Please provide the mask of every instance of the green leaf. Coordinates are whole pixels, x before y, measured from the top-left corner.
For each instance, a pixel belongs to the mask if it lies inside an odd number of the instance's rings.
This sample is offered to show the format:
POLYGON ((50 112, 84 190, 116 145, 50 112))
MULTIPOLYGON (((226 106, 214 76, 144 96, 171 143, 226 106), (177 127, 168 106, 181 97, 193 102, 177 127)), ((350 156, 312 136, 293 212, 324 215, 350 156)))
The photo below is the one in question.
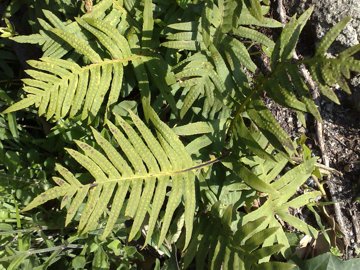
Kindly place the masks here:
POLYGON ((297 19, 294 17, 292 17, 289 23, 287 23, 282 31, 281 35, 277 42, 274 50, 272 56, 272 64, 274 67, 277 61, 283 62, 287 60, 292 58, 293 54, 299 38, 300 34, 306 23, 310 17, 313 11, 314 7, 310 7, 297 19))
POLYGON ((24 99, 12 105, 3 111, 2 113, 9 113, 24 109, 25 108, 29 107, 39 101, 39 97, 38 97, 35 95, 29 95, 24 99))
POLYGON ((177 135, 182 136, 186 136, 202 134, 210 133, 214 131, 212 126, 207 122, 192 122, 194 123, 186 124, 188 125, 174 127, 173 130, 177 135))
POLYGON ((316 49, 316 56, 323 56, 327 51, 331 45, 335 40, 351 19, 351 17, 346 17, 344 18, 327 32, 326 34, 321 40, 316 49))
POLYGON ((79 110, 82 109, 82 119, 98 114, 104 101, 106 94, 110 91, 106 109, 116 102, 119 97, 121 90, 123 75, 123 66, 128 62, 129 58, 124 58, 113 60, 107 60, 98 64, 81 67, 74 63, 68 62, 64 60, 51 58, 42 58, 41 61, 29 60, 29 64, 38 70, 26 70, 32 79, 24 79, 25 84, 24 89, 28 94, 26 98, 16 103, 5 110, 6 113, 26 108, 34 104, 38 109, 39 115, 45 114, 47 119, 53 118, 58 119, 63 118, 69 115, 70 118, 77 116, 79 110), (102 86, 99 91, 99 85, 102 86))
POLYGON ((263 17, 261 8, 260 1, 258 0, 244 0, 244 2, 248 8, 250 12, 250 14, 256 18, 257 20, 262 21, 263 17))
POLYGON ((290 270, 294 269, 295 265, 294 264, 279 262, 265 262, 267 263, 262 263, 256 266, 255 269, 262 270, 290 270))
POLYGON ((192 159, 179 139, 169 127, 159 119, 155 112, 151 109, 149 117, 159 135, 157 139, 146 125, 133 113, 129 112, 132 121, 135 125, 136 129, 132 127, 120 116, 116 116, 119 128, 108 121, 109 130, 121 149, 121 153, 108 141, 93 129, 93 136, 100 147, 99 151, 88 144, 78 141, 76 142, 83 153, 67 148, 68 152, 91 176, 87 184, 81 184, 70 171, 57 164, 57 169, 64 178, 53 178, 59 186, 53 187, 36 197, 23 211, 27 211, 57 197, 67 196, 70 203, 66 219, 66 225, 70 222, 86 198, 85 207, 82 212, 78 229, 82 234, 96 229, 101 216, 107 212, 108 203, 112 205, 108 218, 108 222, 101 238, 107 238, 115 224, 118 217, 123 208, 125 197, 129 192, 125 214, 134 218, 129 240, 133 239, 142 226, 148 211, 150 211, 149 229, 146 240, 147 244, 150 240, 160 215, 161 207, 166 206, 159 242, 159 246, 163 242, 168 231, 174 213, 179 207, 182 199, 184 203, 184 209, 186 236, 185 247, 190 242, 196 203, 195 190, 195 174, 191 171, 196 169, 193 165, 192 159), (165 203, 166 196, 169 186, 172 191, 169 195, 168 201, 165 203))
POLYGON ((264 182, 258 177, 255 175, 248 169, 244 166, 243 165, 240 169, 240 171, 238 173, 245 183, 254 189, 260 192, 263 192, 276 196, 278 193, 279 192, 270 185, 264 182))
POLYGON ((96 63, 101 61, 101 58, 98 53, 95 52, 84 40, 80 39, 75 35, 64 31, 59 29, 54 29, 53 31, 54 33, 65 41, 75 49, 75 50, 89 58, 90 62, 96 63))
POLYGON ((269 141, 275 148, 280 149, 284 148, 288 151, 293 151, 294 149, 293 145, 290 139, 288 134, 284 131, 267 108, 260 99, 254 99, 249 107, 247 111, 251 119, 260 129, 269 141))
POLYGON ((316 269, 321 270, 342 269, 347 270, 351 270, 358 269, 360 266, 360 259, 351 259, 347 261, 343 261, 338 258, 330 253, 326 253, 305 261, 298 264, 301 268, 296 268, 294 269, 309 270, 316 269))
POLYGON ((28 211, 45 203, 49 201, 58 197, 64 196, 66 193, 70 191, 71 186, 65 184, 65 185, 55 187, 48 190, 42 193, 38 196, 21 211, 23 212, 28 211))
POLYGON ((97 270, 109 269, 110 268, 110 264, 108 256, 104 249, 100 246, 95 252, 94 257, 92 263, 92 269, 97 270))
POLYGON ((240 37, 244 37, 261 44, 271 49, 274 48, 275 44, 272 40, 265 35, 253 29, 248 28, 246 27, 240 26, 236 29, 233 29, 234 34, 240 37))

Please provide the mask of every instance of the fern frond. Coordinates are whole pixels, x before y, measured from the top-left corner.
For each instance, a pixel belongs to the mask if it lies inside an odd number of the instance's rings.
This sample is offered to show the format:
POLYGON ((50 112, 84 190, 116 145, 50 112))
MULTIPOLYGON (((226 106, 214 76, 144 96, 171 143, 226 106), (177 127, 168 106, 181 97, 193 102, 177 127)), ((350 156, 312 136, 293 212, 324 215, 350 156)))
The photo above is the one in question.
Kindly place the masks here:
POLYGON ((242 64, 251 72, 255 72, 257 68, 256 64, 252 60, 248 51, 244 44, 238 40, 237 39, 228 37, 229 38, 225 38, 223 43, 226 49, 225 53, 229 53, 229 51, 233 51, 233 55, 236 55, 241 63, 242 64))
POLYGON ((351 90, 347 82, 350 77, 351 71, 360 72, 360 61, 354 59, 353 56, 355 54, 360 50, 360 46, 356 45, 345 50, 337 56, 330 58, 325 53, 336 37, 342 30, 349 21, 350 20, 347 16, 330 30, 320 43, 315 56, 308 63, 311 74, 313 78, 317 83, 321 93, 339 105, 339 101, 334 91, 330 88, 336 85, 340 86, 341 89, 348 94, 351 94, 351 90))
POLYGON ((244 2, 248 9, 251 15, 259 21, 262 21, 263 18, 262 9, 261 5, 259 0, 244 0, 244 2))
POLYGON ((154 24, 153 11, 152 4, 152 0, 145 0, 144 3, 143 19, 142 36, 142 47, 151 47, 151 41, 153 32, 154 24))
MULTIPOLYGON (((77 38, 84 39, 85 35, 81 31, 80 26, 75 22, 62 22, 53 12, 46 10, 42 10, 46 21, 40 18, 38 19, 39 23, 42 28, 39 33, 26 36, 22 35, 14 37, 13 40, 20 43, 29 43, 41 45, 44 52, 43 57, 48 57, 61 58, 72 50, 72 47, 62 40, 55 37, 51 32, 55 29, 59 29, 68 33, 75 34, 77 38)), ((82 19, 101 19, 101 21, 113 27, 119 24, 118 30, 123 26, 124 20, 120 21, 121 17, 118 11, 113 8, 108 15, 104 16, 106 10, 108 10, 113 5, 113 1, 109 0, 104 0, 93 6, 92 12, 82 16, 82 19)))
POLYGON ((323 56, 327 51, 331 45, 335 40, 337 37, 349 22, 351 19, 350 17, 346 17, 343 19, 328 31, 324 37, 321 40, 317 47, 316 52, 316 56, 323 56))
POLYGON ((86 18, 88 17, 97 18, 101 19, 104 15, 106 10, 107 10, 112 6, 113 2, 112 0, 103 0, 98 3, 99 4, 94 5, 91 12, 84 15, 83 17, 86 18))
POLYGON ((122 83, 123 67, 128 61, 135 58, 130 58, 111 60, 105 60, 100 63, 81 67, 75 63, 72 63, 64 60, 51 58, 43 58, 39 61, 33 60, 29 61, 29 65, 37 69, 26 71, 32 77, 29 79, 24 79, 24 91, 28 93, 28 97, 9 107, 3 112, 7 113, 25 108, 26 104, 33 105, 37 100, 40 104, 34 104, 39 108, 38 115, 45 115, 47 119, 53 118, 58 119, 66 117, 75 117, 82 107, 82 120, 92 115, 97 115, 100 109, 100 105, 104 102, 105 96, 108 92, 109 94, 106 110, 118 99, 122 83))
MULTIPOLYGON (((278 192, 278 194, 270 193, 269 199, 266 203, 256 210, 246 215, 243 220, 244 225, 261 217, 267 218, 262 224, 258 226, 258 231, 262 230, 269 226, 281 228, 281 226, 276 219, 274 215, 279 215, 283 220, 306 234, 316 238, 318 233, 316 229, 309 225, 292 216, 288 212, 289 208, 297 208, 303 206, 316 199, 321 193, 317 191, 306 193, 288 202, 289 199, 295 194, 297 189, 311 176, 315 163, 316 159, 312 158, 299 165, 271 183, 270 186, 278 192), (275 213, 270 218, 268 214, 270 212, 275 213)), ((289 246, 288 240, 281 229, 275 235, 279 243, 284 245, 282 252, 289 246)), ((273 240, 266 241, 266 244, 273 244, 273 240)), ((262 175, 259 175, 257 179, 261 179, 262 175)), ((243 177, 249 177, 249 175, 247 176, 243 175, 243 177)), ((260 191, 257 187, 256 189, 260 191)))
MULTIPOLYGON (((208 216, 203 218, 196 226, 197 229, 183 258, 184 264, 183 266, 186 270, 195 259, 196 269, 262 269, 263 263, 260 263, 263 258, 276 254, 284 247, 280 244, 276 244, 268 246, 262 246, 262 243, 276 232, 279 229, 275 227, 258 231, 258 226, 265 221, 263 217, 242 225, 241 221, 237 216, 235 221, 234 216, 235 209, 231 204, 221 210, 221 200, 214 203, 208 216), (235 222, 237 229, 234 233, 234 227, 230 225, 235 222)), ((292 264, 283 264, 288 267, 279 269, 291 269, 292 264)))
POLYGON ((319 110, 318 110, 316 105, 312 98, 309 95, 309 90, 307 86, 296 67, 292 65, 288 65, 287 71, 290 77, 291 83, 293 84, 296 91, 300 97, 300 99, 306 106, 307 111, 311 113, 315 118, 317 121, 321 121, 321 116, 319 110))
POLYGON ((232 131, 234 142, 233 152, 236 148, 236 150, 243 151, 246 149, 248 149, 259 157, 265 160, 275 160, 272 155, 265 151, 264 146, 260 145, 256 138, 257 137, 257 133, 252 130, 245 125, 244 119, 240 116, 237 117, 239 118, 235 121, 234 130, 232 131))
POLYGON ((183 199, 185 210, 185 218, 186 238, 185 247, 189 243, 192 232, 193 221, 195 210, 195 176, 193 172, 193 162, 183 145, 173 131, 160 120, 153 110, 149 118, 158 132, 158 139, 154 136, 146 125, 134 114, 130 112, 131 118, 136 128, 135 129, 119 116, 116 116, 119 127, 109 122, 108 127, 121 149, 122 154, 109 142, 93 129, 93 135, 101 150, 97 150, 85 143, 77 141, 77 144, 83 153, 67 148, 69 154, 92 175, 94 182, 86 184, 80 183, 71 172, 57 164, 57 170, 63 178, 56 178, 57 187, 52 188, 35 198, 23 211, 27 211, 57 197, 72 195, 66 219, 66 225, 71 221, 85 199, 85 207, 82 213, 78 229, 83 234, 96 228, 99 220, 106 212, 108 204, 112 205, 102 237, 107 237, 113 228, 124 204, 126 194, 130 194, 127 204, 125 214, 135 219, 128 239, 132 240, 140 230, 147 214, 149 217, 149 227, 147 232, 146 243, 150 242, 162 206, 166 207, 161 230, 159 245, 163 242, 168 231, 173 214, 183 199), (167 190, 171 186, 171 190, 167 204, 165 201, 167 190))
POLYGON ((196 22, 185 22, 181 23, 177 23, 168 25, 166 31, 166 39, 169 41, 162 42, 161 45, 168 48, 180 50, 184 50, 197 51, 204 47, 202 40, 202 36, 198 32, 199 24, 196 22), (174 32, 174 30, 179 31, 181 32, 174 32))
POLYGON ((272 50, 274 48, 275 44, 272 40, 265 35, 253 29, 247 28, 248 27, 239 26, 238 28, 234 29, 233 30, 234 34, 240 37, 247 38, 251 40, 261 44, 267 47, 272 50))
POLYGON ((279 76, 284 76, 277 79, 269 80, 264 86, 266 90, 270 97, 274 99, 277 103, 282 105, 286 107, 292 108, 296 110, 305 112, 306 110, 306 105, 297 99, 296 95, 292 92, 292 84, 288 81, 286 77, 288 75, 284 74, 279 74, 279 76))
POLYGON ((185 97, 181 105, 180 116, 182 119, 196 100, 204 96, 205 98, 203 105, 203 109, 202 114, 207 115, 211 109, 215 109, 217 100, 219 105, 225 103, 224 97, 226 96, 225 90, 225 86, 217 71, 214 70, 214 66, 209 62, 207 57, 201 53, 197 53, 184 60, 173 68, 174 72, 179 69, 181 70, 175 74, 176 84, 183 87, 183 91, 185 97), (223 93, 225 93, 223 98, 223 93))
POLYGON ((231 30, 235 25, 235 20, 236 16, 234 16, 234 12, 236 12, 236 10, 238 3, 234 0, 222 0, 218 2, 220 13, 222 14, 221 19, 222 20, 221 27, 222 32, 225 33, 230 32, 231 30))
POLYGON ((318 70, 322 68, 314 65, 312 66, 310 66, 309 70, 313 79, 316 81, 320 91, 322 95, 326 96, 328 98, 332 101, 337 104, 340 104, 340 102, 338 98, 334 92, 330 87, 326 85, 321 76, 320 70, 318 70))
POLYGON ((283 27, 281 23, 271 18, 266 17, 262 16, 267 12, 262 8, 265 6, 262 6, 261 11, 261 19, 259 20, 251 14, 247 6, 250 4, 248 0, 248 4, 242 5, 241 11, 239 16, 237 20, 237 24, 240 25, 245 25, 258 26, 270 28, 278 28, 283 27))
POLYGON ((279 149, 283 149, 284 148, 291 153, 294 149, 293 143, 291 141, 288 134, 284 131, 271 113, 263 103, 260 99, 256 99, 249 107, 247 111, 252 121, 256 124, 266 137, 272 145, 279 149))
POLYGON ((283 62, 289 59, 291 59, 299 38, 301 32, 312 13, 314 8, 310 7, 297 19, 294 17, 291 18, 290 22, 286 25, 282 31, 281 35, 277 42, 271 58, 272 62, 272 67, 274 68, 278 62, 283 62))
MULTIPOLYGON (((54 58, 42 58, 41 61, 29 61, 29 65, 37 69, 25 71, 31 76, 31 79, 25 79, 24 91, 30 94, 36 95, 38 101, 39 115, 46 115, 47 120, 53 117, 57 119, 63 118, 69 114, 70 118, 76 116, 77 112, 82 108, 82 119, 97 115, 108 92, 109 94, 106 110, 106 114, 111 105, 115 103, 118 99, 122 85, 123 71, 123 66, 126 66, 128 62, 139 57, 132 56, 129 45, 126 39, 113 27, 93 18, 77 19, 79 25, 94 35, 97 39, 108 51, 110 56, 114 60, 103 59, 95 50, 91 48, 86 40, 78 38, 75 34, 59 29, 52 30, 55 34, 66 42, 79 53, 84 55, 95 64, 81 67, 75 63, 54 58)), ((27 98, 27 102, 16 103, 4 112, 9 112, 23 108, 26 104, 30 104, 30 99, 27 98)), ((31 100, 35 100, 33 96, 31 100)))

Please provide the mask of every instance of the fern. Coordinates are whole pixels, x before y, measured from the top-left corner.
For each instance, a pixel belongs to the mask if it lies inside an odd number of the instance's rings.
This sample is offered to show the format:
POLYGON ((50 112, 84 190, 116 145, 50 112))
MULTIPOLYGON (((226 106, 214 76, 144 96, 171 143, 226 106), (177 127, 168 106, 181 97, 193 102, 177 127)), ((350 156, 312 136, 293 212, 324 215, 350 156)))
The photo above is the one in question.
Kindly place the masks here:
MULTIPOLYGON (((356 58, 360 45, 349 48, 330 58, 326 52, 350 19, 346 18, 330 31, 319 44, 313 57, 298 60, 293 57, 300 35, 312 12, 311 8, 285 25, 269 17, 270 0, 168 1, 100 0, 85 14, 70 18, 52 10, 42 10, 43 18, 33 20, 39 31, 28 36, 11 37, 14 42, 38 44, 43 52, 43 58, 28 61, 27 77, 23 79, 23 92, 19 100, 6 109, 7 119, 0 117, 6 143, 0 143, 0 158, 6 170, 16 173, 22 165, 13 165, 23 161, 20 152, 14 154, 11 149, 19 144, 22 128, 17 128, 15 111, 35 106, 40 120, 54 127, 44 132, 51 144, 60 138, 60 155, 53 148, 46 156, 53 155, 50 161, 64 163, 55 166, 60 177, 54 177, 55 187, 47 188, 22 210, 28 211, 61 196, 60 208, 66 209, 65 226, 77 227, 78 233, 68 239, 62 238, 56 241, 85 243, 81 252, 73 254, 72 266, 83 263, 83 269, 89 257, 93 260, 92 268, 108 268, 119 250, 127 250, 122 244, 134 249, 133 240, 153 247, 167 263, 181 255, 177 248, 182 249, 182 268, 236 269, 290 269, 293 265, 276 261, 280 255, 289 260, 289 243, 283 223, 289 224, 296 231, 317 238, 317 230, 294 216, 291 209, 303 207, 317 200, 321 193, 311 188, 300 194, 303 183, 314 174, 318 175, 315 157, 311 157, 310 151, 301 151, 266 106, 263 95, 294 111, 301 117, 307 112, 321 122, 321 116, 310 94, 310 90, 300 70, 303 66, 307 67, 323 95, 338 103, 333 87, 338 84, 345 92, 351 93, 347 82, 352 72, 360 72, 360 61, 356 58), (274 40, 261 31, 265 28, 283 28, 278 40, 274 40), (65 158, 62 149, 76 143, 78 150, 67 148, 65 158), (128 219, 133 220, 129 228, 122 223, 128 219), (266 70, 259 65, 260 59, 267 63, 266 70), (294 157, 301 162, 295 166, 294 157)), ((7 255, 16 257, 13 262, 6 265, 15 268, 33 254, 5 251, 7 255)), ((44 267, 58 260, 63 249, 59 248, 47 258, 44 267)), ((2 104, 7 106, 13 102, 5 90, 0 90, 2 104)), ((45 140, 26 135, 26 143, 33 140, 39 148, 45 140)), ((11 78, 11 65, 0 65, 1 70, 11 78)), ((1 56, 8 61, 16 56, 5 54, 1 56)), ((21 117, 32 114, 25 110, 21 117)))
MULTIPOLYGON (((316 229, 302 221, 289 214, 289 208, 293 208, 296 209, 313 201, 322 194, 316 191, 307 193, 297 197, 295 199, 288 201, 295 193, 298 187, 302 185, 310 176, 314 168, 316 158, 306 161, 285 174, 280 178, 272 183, 270 183, 273 179, 266 177, 267 183, 259 177, 251 173, 246 167, 242 167, 238 173, 244 179, 247 184, 256 190, 269 194, 269 198, 265 204, 258 209, 246 215, 243 220, 244 224, 263 216, 265 220, 258 228, 258 230, 264 229, 268 226, 281 228, 281 226, 275 217, 276 214, 283 220, 300 231, 317 239, 317 233, 316 229), (273 214, 270 218, 268 214, 270 210, 273 214)), ((283 245, 282 252, 284 252, 289 246, 288 241, 283 231, 279 230, 275 235, 264 242, 265 246, 271 244, 276 240, 283 245)))
POLYGON ((89 117, 97 115, 107 93, 109 93, 106 111, 107 109, 118 100, 122 85, 123 67, 130 61, 138 57, 131 55, 130 48, 125 38, 114 28, 105 24, 106 23, 91 18, 77 19, 79 24, 98 38, 101 43, 109 52, 113 59, 101 58, 99 54, 95 51, 82 39, 78 39, 75 35, 59 29, 52 30, 54 33, 72 46, 75 50, 88 58, 93 64, 82 67, 75 63, 54 58, 43 58, 42 61, 29 61, 29 65, 38 70, 27 70, 32 79, 24 79, 24 91, 29 94, 26 98, 8 108, 5 112, 10 112, 22 109, 34 104, 38 107, 38 111, 39 115, 46 115, 47 120, 49 118, 60 119, 66 116, 75 117, 80 109, 82 108, 81 119, 85 119, 89 117))
POLYGON ((346 25, 350 20, 350 17, 346 17, 337 24, 326 34, 317 47, 315 57, 309 60, 310 71, 312 76, 318 84, 319 89, 321 93, 335 103, 339 104, 339 100, 334 92, 331 88, 335 85, 339 85, 342 90, 351 95, 351 91, 346 81, 346 80, 350 78, 350 72, 359 72, 360 61, 353 58, 353 55, 359 51, 359 46, 355 46, 346 50, 338 55, 336 58, 329 58, 325 54, 338 35, 339 35, 346 25))
POLYGON ((57 170, 63 178, 53 177, 58 186, 46 191, 34 199, 23 211, 27 211, 57 197, 63 197, 62 207, 67 206, 68 210, 66 221, 66 225, 70 223, 83 201, 87 198, 78 227, 79 232, 86 233, 96 228, 101 216, 106 213, 107 206, 111 203, 111 209, 107 219, 107 223, 102 235, 103 239, 109 236, 121 211, 125 208, 125 215, 134 219, 129 237, 129 241, 133 239, 142 227, 145 217, 149 213, 149 227, 147 231, 146 244, 150 241, 165 200, 167 188, 171 186, 172 191, 167 200, 165 213, 162 219, 162 223, 158 246, 163 242, 168 231, 174 213, 183 198, 185 208, 186 246, 191 239, 195 206, 195 197, 193 163, 183 145, 172 131, 152 112, 150 119, 157 131, 158 137, 157 139, 139 118, 131 113, 131 118, 138 131, 134 129, 118 115, 116 118, 121 130, 109 121, 108 127, 121 149, 122 154, 108 141, 93 129, 93 135, 102 152, 80 141, 76 142, 83 153, 70 149, 66 151, 93 176, 94 181, 84 184, 78 181, 74 175, 61 165, 57 165, 57 170), (129 197, 125 205, 126 194, 129 193, 129 197))
POLYGON ((211 209, 207 215, 196 227, 197 229, 194 233, 193 240, 191 241, 188 249, 184 256, 184 268, 188 268, 192 261, 195 259, 196 269, 263 269, 266 267, 272 267, 275 269, 292 269, 293 265, 284 263, 268 262, 260 262, 264 257, 273 255, 279 252, 282 246, 281 244, 265 247, 261 247, 262 242, 270 237, 276 232, 276 228, 265 229, 256 233, 258 227, 264 220, 264 218, 260 218, 245 225, 241 225, 241 218, 237 216, 232 205, 223 208, 219 200, 212 205, 211 209), (236 234, 233 231, 233 221, 237 226, 236 234))

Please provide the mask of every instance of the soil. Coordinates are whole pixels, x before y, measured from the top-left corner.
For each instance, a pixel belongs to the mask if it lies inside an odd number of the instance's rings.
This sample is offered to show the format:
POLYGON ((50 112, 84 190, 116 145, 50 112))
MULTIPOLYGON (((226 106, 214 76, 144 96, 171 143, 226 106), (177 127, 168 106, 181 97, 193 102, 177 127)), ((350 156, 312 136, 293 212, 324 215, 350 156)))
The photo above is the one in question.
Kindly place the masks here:
MULTIPOLYGON (((360 172, 360 87, 352 85, 353 94, 349 96, 338 90, 335 90, 341 102, 341 105, 336 105, 322 96, 318 102, 323 121, 323 134, 325 149, 325 153, 329 159, 329 166, 335 169, 341 173, 340 175, 332 175, 326 179, 324 186, 328 196, 328 200, 339 203, 340 209, 340 214, 344 222, 340 227, 344 236, 338 238, 337 245, 343 255, 344 260, 360 256, 360 243, 360 172), (329 189, 330 185, 332 188, 332 195, 329 189)), ((265 98, 266 103, 276 118, 282 126, 293 138, 298 137, 301 133, 305 133, 308 138, 308 146, 312 148, 315 154, 321 158, 321 154, 318 139, 316 132, 316 123, 310 115, 307 119, 307 124, 305 129, 297 119, 296 114, 290 110, 277 105, 269 99, 265 98)), ((308 27, 304 28, 297 51, 300 56, 308 56, 312 54, 314 49, 305 44, 313 44, 316 39, 315 26, 313 25, 317 22, 311 21, 308 27)), ((283 1, 287 14, 293 15, 297 10, 300 1, 293 0, 291 1, 283 1)), ((333 205, 328 205, 326 210, 330 216, 339 224, 339 217, 336 217, 333 205)), ((275 19, 278 13, 276 4, 273 5, 273 12, 275 19)), ((324 222, 328 228, 333 226, 331 222, 327 222, 325 217, 324 222)), ((320 158, 319 163, 323 162, 320 158)))

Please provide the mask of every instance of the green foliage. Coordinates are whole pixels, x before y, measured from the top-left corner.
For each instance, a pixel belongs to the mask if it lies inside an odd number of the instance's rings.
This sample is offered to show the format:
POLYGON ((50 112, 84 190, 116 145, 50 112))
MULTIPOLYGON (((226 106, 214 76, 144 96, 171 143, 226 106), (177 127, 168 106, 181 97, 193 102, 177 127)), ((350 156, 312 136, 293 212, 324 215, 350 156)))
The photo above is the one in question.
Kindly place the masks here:
POLYGON ((95 229, 101 216, 105 212, 110 199, 114 197, 106 226, 100 238, 105 239, 111 232, 121 211, 126 196, 130 187, 129 198, 125 211, 125 215, 135 219, 129 237, 131 241, 139 231, 143 223, 150 204, 151 208, 146 243, 150 241, 155 224, 159 219, 159 213, 164 203, 167 188, 171 182, 171 187, 174 191, 169 195, 158 244, 161 245, 169 228, 174 213, 183 197, 185 209, 184 213, 187 243, 191 237, 195 207, 195 195, 193 165, 191 158, 174 133, 152 112, 151 120, 158 132, 158 140, 154 137, 144 123, 132 113, 131 118, 141 136, 125 121, 118 115, 116 119, 123 131, 120 131, 112 122, 107 123, 110 131, 124 154, 124 158, 118 154, 116 149, 95 130, 93 130, 93 136, 105 155, 85 143, 77 141, 78 146, 85 154, 67 148, 68 153, 92 175, 95 181, 85 184, 81 184, 72 173, 60 165, 55 166, 57 170, 63 178, 53 178, 58 186, 50 189, 36 197, 23 211, 27 211, 57 197, 63 197, 62 207, 68 206, 65 225, 69 224, 75 215, 86 196, 87 200, 79 222, 78 231, 83 234, 95 229), (183 162, 177 161, 179 156, 183 162))
POLYGON ((325 253, 314 258, 307 260, 303 262, 299 262, 297 269, 309 270, 316 269, 322 270, 337 269, 349 269, 347 270, 357 269, 360 265, 360 259, 352 259, 348 261, 343 261, 338 258, 330 253, 325 253))
POLYGON ((347 49, 332 58, 326 52, 350 19, 339 22, 320 42, 313 57, 297 60, 292 59, 300 35, 312 12, 312 7, 299 17, 294 16, 285 26, 269 17, 270 1, 262 0, 151 1, 115 0, 84 1, 76 4, 71 1, 35 1, 40 8, 34 8, 35 3, 18 0, 9 4, 4 15, 8 18, 16 18, 21 8, 26 11, 23 19, 31 31, 27 36, 6 20, 1 30, 5 38, 0 45, 0 73, 4 79, 0 85, 0 221, 0 259, 4 269, 44 269, 48 267, 70 269, 172 269, 176 268, 219 269, 292 269, 294 265, 286 262, 292 255, 289 233, 317 238, 318 230, 293 215, 293 210, 318 202, 322 193, 303 184, 315 174, 319 176, 316 164, 317 158, 301 143, 292 140, 264 103, 263 95, 296 112, 301 117, 307 112, 321 122, 321 116, 310 94, 309 88, 300 71, 302 64, 307 67, 323 95, 338 103, 333 87, 338 84, 345 92, 351 93, 347 82, 352 72, 360 72, 360 63, 355 56, 360 50, 359 45, 347 49), (27 61, 25 75, 18 72, 20 60, 11 49, 10 42, 41 49, 41 57, 27 61), (266 34, 269 29, 284 27, 276 41, 266 34), (265 69, 260 67, 259 61, 268 63, 265 69), (21 89, 17 83, 20 78, 23 85, 21 89))
POLYGON ((212 207, 209 213, 201 219, 199 224, 195 224, 198 229, 194 232, 193 238, 188 249, 185 254, 184 259, 184 268, 187 268, 194 259, 196 263, 196 269, 217 269, 221 268, 228 269, 263 269, 263 267, 279 267, 276 269, 292 269, 293 265, 284 263, 280 264, 273 262, 267 262, 259 263, 257 262, 266 257, 279 252, 282 246, 281 244, 261 247, 262 243, 276 232, 277 228, 275 227, 259 230, 256 229, 264 221, 263 217, 241 226, 241 220, 238 215, 235 221, 233 217, 235 214, 232 205, 224 209, 220 209, 220 200, 211 206, 212 207), (236 233, 232 230, 236 224, 236 233), (209 260, 206 267, 206 260, 207 256, 209 260))

